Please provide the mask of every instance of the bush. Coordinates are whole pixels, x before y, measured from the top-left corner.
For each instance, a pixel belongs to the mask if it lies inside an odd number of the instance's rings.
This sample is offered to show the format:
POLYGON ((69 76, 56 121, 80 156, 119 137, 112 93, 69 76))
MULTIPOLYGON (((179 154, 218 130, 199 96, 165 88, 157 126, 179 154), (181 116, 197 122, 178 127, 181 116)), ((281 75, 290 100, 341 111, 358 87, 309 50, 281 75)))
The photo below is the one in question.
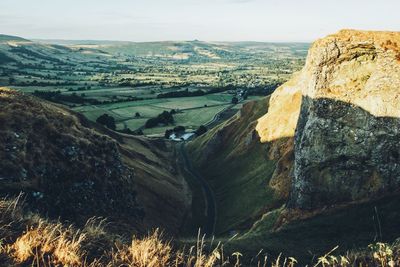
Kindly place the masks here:
POLYGON ((158 119, 156 118, 151 118, 147 120, 145 124, 145 128, 152 128, 157 126, 158 124, 158 119))
POLYGON ((143 135, 143 131, 141 129, 133 131, 129 128, 127 128, 117 131, 119 132, 132 135, 143 135))
POLYGON ((237 97, 233 97, 231 101, 232 104, 237 104, 238 102, 238 98, 237 97))
POLYGON ((173 131, 177 133, 182 133, 186 131, 184 130, 186 130, 184 126, 178 126, 174 128, 173 131))
POLYGON ((146 121, 145 126, 147 128, 152 128, 158 126, 158 124, 168 125, 174 123, 174 119, 172 113, 173 112, 164 111, 156 117, 154 118, 150 118, 150 119, 146 121))
POLYGON ((196 135, 199 136, 207 132, 207 128, 203 125, 201 125, 195 132, 196 135))
POLYGON ((167 138, 168 140, 173 133, 173 130, 171 129, 167 129, 165 132, 164 138, 165 136, 166 140, 167 138))
POLYGON ((110 129, 114 130, 116 129, 115 118, 107 114, 104 114, 100 116, 96 119, 96 122, 105 126, 110 129))

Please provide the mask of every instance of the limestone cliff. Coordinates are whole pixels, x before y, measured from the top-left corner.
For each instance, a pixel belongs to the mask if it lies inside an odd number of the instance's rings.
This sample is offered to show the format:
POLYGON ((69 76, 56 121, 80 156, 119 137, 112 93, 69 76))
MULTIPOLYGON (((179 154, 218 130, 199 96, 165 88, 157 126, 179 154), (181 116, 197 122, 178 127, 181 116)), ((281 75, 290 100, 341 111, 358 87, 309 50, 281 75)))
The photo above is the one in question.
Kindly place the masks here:
MULTIPOLYGON (((288 162, 286 167, 293 170, 283 175, 292 179, 291 192, 289 206, 307 209, 344 202, 355 201, 378 196, 398 190, 400 183, 400 33, 390 32, 371 32, 344 30, 338 33, 316 41, 310 49, 305 67, 288 82, 276 90, 272 96, 268 113, 259 120, 256 128, 263 142, 277 143, 284 138, 295 142, 288 150, 294 150, 294 162, 288 162)), ((280 176, 279 169, 275 176, 280 176)))

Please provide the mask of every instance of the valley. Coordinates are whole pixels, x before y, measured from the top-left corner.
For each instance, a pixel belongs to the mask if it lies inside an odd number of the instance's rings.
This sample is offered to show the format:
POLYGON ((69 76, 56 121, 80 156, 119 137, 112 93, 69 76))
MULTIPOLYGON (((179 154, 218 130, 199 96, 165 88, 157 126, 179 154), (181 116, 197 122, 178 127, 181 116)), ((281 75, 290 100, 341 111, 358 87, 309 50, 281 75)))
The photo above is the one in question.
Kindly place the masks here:
POLYGON ((200 126, 209 123, 216 114, 231 104, 234 97, 238 98, 239 102, 253 100, 270 93, 278 86, 289 78, 292 72, 299 70, 303 63, 309 44, 295 43, 265 43, 249 42, 227 43, 210 43, 198 41, 143 43, 124 42, 41 40, 31 41, 18 37, 2 35, 0 41, 0 85, 31 93, 48 100, 64 104, 83 114, 92 121, 104 114, 114 117, 116 130, 133 133, 148 135, 162 136, 172 125, 157 125, 150 127, 145 126, 149 119, 156 117, 164 111, 176 111, 174 124, 182 126, 193 132, 200 126))
POLYGON ((27 266, 36 260, 38 266, 86 266, 86 259, 93 266, 291 266, 398 266, 400 262, 398 241, 400 218, 398 207, 400 203, 400 100, 400 33, 343 30, 316 41, 311 45, 302 43, 212 42, 193 41, 140 43, 105 41, 30 40, 11 36, 0 36, 0 119, 0 227, 0 261, 27 266))

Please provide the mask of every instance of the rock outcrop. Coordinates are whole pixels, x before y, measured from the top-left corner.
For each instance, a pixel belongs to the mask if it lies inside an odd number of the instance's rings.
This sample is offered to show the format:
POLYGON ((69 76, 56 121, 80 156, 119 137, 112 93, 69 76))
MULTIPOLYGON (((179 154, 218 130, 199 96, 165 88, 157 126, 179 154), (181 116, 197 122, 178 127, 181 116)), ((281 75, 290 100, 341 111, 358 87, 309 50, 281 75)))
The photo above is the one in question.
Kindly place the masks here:
POLYGON ((276 143, 283 138, 294 138, 294 167, 292 172, 288 173, 292 180, 289 205, 296 208, 311 209, 339 203, 363 200, 396 191, 400 186, 400 33, 388 32, 371 32, 344 30, 338 33, 316 41, 310 49, 305 67, 288 82, 276 90, 272 96, 268 113, 258 120, 257 130, 262 141, 276 143))

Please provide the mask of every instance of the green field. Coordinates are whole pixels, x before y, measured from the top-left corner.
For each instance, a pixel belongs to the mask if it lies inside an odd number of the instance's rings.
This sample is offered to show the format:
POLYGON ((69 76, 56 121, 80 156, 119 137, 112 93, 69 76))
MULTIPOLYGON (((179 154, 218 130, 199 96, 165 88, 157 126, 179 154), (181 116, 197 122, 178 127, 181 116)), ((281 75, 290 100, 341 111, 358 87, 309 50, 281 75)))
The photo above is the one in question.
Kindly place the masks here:
POLYGON ((117 123, 117 129, 129 128, 135 130, 142 127, 149 118, 155 117, 164 111, 176 110, 178 112, 174 115, 175 125, 172 125, 148 129, 144 129, 144 133, 148 135, 157 134, 162 134, 168 129, 177 125, 181 125, 191 129, 195 129, 201 125, 203 125, 212 120, 216 114, 231 104, 232 95, 228 93, 217 93, 202 96, 194 97, 168 98, 152 99, 100 105, 88 105, 73 108, 75 111, 83 113, 89 120, 95 120, 100 116, 105 113, 115 118, 117 123), (140 118, 135 118, 135 112, 140 112, 140 118))
MULTIPOLYGON (((156 117, 164 111, 176 110, 174 125, 161 126, 150 129, 143 129, 146 135, 163 134, 166 129, 181 125, 192 130, 209 122, 232 101, 233 95, 242 98, 244 90, 249 100, 271 93, 278 85, 286 81, 292 73, 302 68, 309 45, 304 43, 218 42, 189 41, 137 43, 132 42, 51 40, 38 42, 7 36, 0 40, 0 86, 5 86, 38 96, 47 100, 66 105, 93 121, 103 114, 107 114, 115 118, 117 130, 129 129, 134 130, 142 128, 148 119, 156 117), (170 93, 171 98, 157 98, 164 97, 166 93, 170 93), (138 112, 140 117, 134 116, 138 112)), ((232 108, 236 110, 241 107, 242 101, 232 108)))

